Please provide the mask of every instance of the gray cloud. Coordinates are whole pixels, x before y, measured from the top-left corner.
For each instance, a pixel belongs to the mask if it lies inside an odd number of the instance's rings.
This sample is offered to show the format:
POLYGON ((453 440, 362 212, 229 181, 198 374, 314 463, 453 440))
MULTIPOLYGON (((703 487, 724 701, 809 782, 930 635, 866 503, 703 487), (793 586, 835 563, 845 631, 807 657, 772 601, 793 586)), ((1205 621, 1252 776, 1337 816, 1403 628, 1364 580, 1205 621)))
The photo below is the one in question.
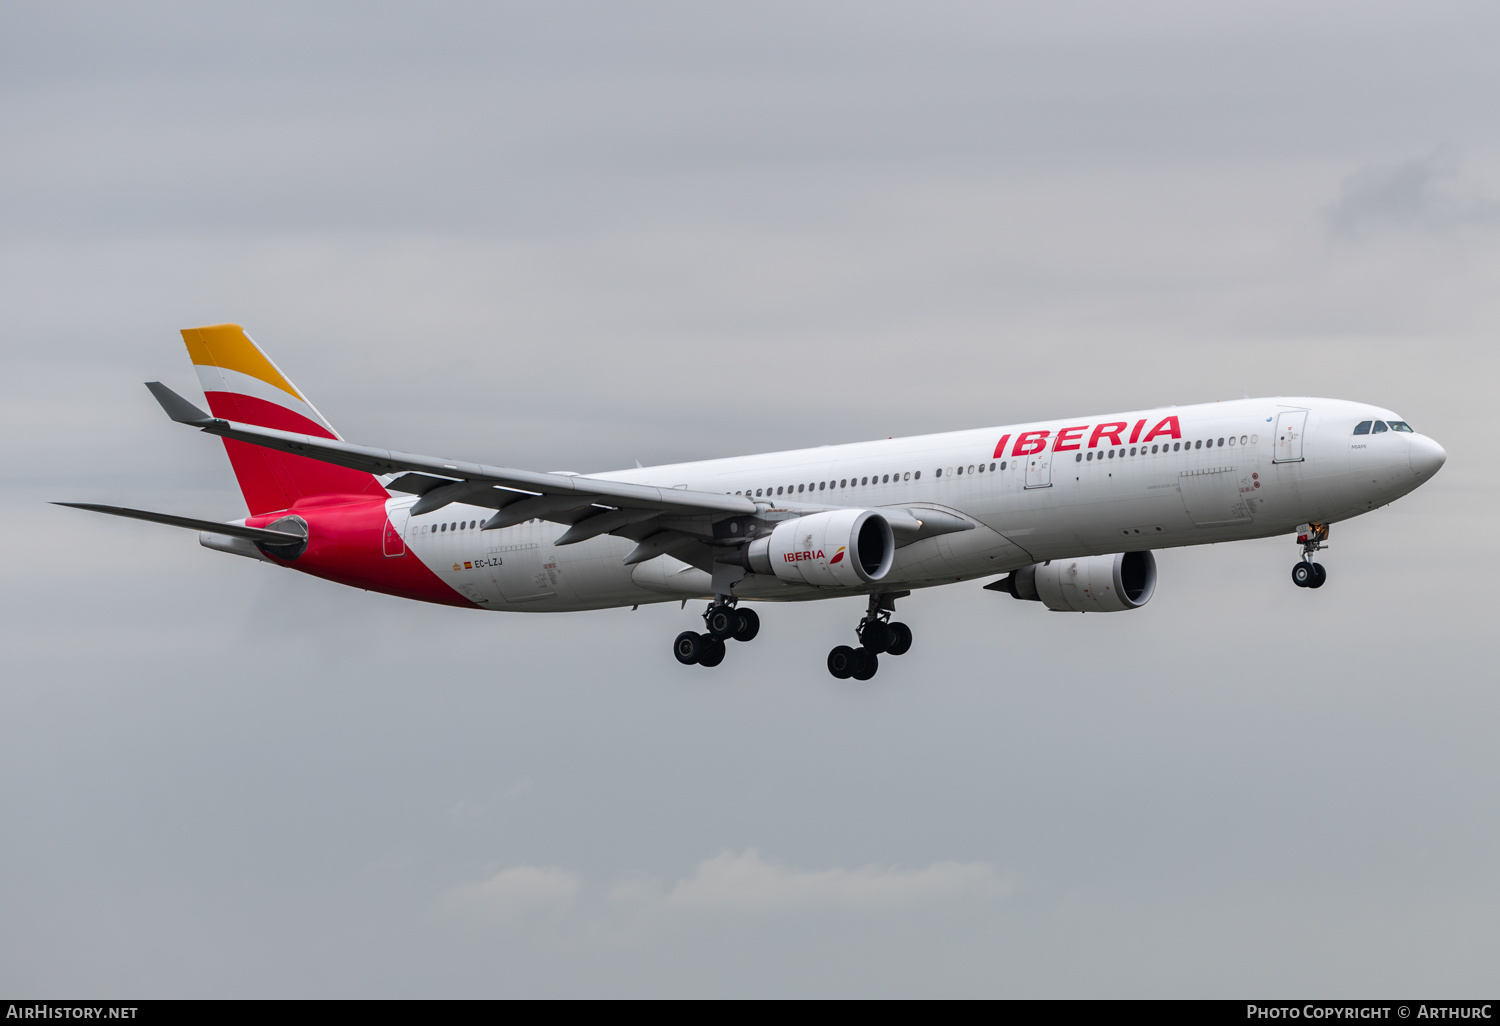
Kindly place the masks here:
POLYGON ((1500 221, 1500 203, 1461 177, 1457 163, 1435 153, 1427 157, 1396 164, 1368 167, 1348 177, 1342 184, 1339 198, 1327 213, 1330 226, 1338 236, 1359 237, 1383 231, 1412 231, 1441 234, 1468 228, 1490 228, 1500 221))

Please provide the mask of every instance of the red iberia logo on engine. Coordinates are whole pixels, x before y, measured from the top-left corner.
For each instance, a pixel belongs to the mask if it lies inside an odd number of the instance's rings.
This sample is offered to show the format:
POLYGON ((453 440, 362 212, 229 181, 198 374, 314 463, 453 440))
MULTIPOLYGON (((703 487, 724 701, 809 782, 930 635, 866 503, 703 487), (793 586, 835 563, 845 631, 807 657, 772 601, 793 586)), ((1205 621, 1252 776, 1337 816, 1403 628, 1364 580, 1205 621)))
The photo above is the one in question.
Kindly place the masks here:
POLYGON ((825 554, 823 550, 806 550, 802 551, 785 553, 783 557, 785 562, 791 562, 825 558, 825 554))
POLYGON ((830 565, 839 563, 844 557, 846 546, 840 546, 833 558, 829 562, 830 565))

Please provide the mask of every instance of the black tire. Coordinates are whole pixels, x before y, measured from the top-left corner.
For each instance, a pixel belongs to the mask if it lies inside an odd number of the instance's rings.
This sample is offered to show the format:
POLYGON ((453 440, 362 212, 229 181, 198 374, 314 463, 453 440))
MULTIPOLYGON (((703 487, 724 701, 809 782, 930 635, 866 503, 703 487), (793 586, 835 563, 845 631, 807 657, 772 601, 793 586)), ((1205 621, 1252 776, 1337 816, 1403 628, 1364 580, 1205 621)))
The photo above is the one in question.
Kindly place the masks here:
POLYGON ((893 656, 900 656, 909 651, 913 640, 912 632, 908 626, 900 622, 893 622, 888 625, 892 638, 886 649, 887 653, 893 656))
POLYGON ((674 654, 678 661, 685 665, 692 665, 698 663, 703 655, 707 638, 693 631, 684 631, 675 638, 673 649, 674 654))
POLYGON ((752 609, 738 610, 738 625, 733 634, 734 640, 742 642, 749 642, 757 636, 760 629, 760 620, 757 613, 752 609))
POLYGON ((827 666, 831 675, 838 679, 847 679, 852 676, 856 658, 856 650, 848 646, 838 646, 830 651, 827 661, 827 666))
POLYGON ((850 676, 859 681, 867 681, 874 677, 878 669, 878 655, 864 648, 855 650, 854 668, 850 676))
POLYGON ((893 639, 891 628, 886 623, 879 621, 869 621, 857 633, 862 646, 873 654, 887 651, 893 639))
POLYGON ((726 647, 723 639, 711 638, 705 639, 704 650, 697 661, 700 666, 713 667, 719 665, 725 659, 726 647))
POLYGON ((1315 589, 1322 587, 1327 579, 1327 572, 1323 565, 1318 563, 1311 564, 1313 573, 1312 578, 1307 585, 1308 588, 1315 589))
POLYGON ((1309 587, 1314 575, 1313 564, 1303 561, 1294 565, 1292 572, 1292 580, 1295 585, 1302 588, 1309 587))
POLYGON ((722 640, 731 637, 735 632, 739 624, 739 614, 732 608, 725 605, 717 605, 708 610, 705 616, 705 622, 708 633, 711 637, 722 640))

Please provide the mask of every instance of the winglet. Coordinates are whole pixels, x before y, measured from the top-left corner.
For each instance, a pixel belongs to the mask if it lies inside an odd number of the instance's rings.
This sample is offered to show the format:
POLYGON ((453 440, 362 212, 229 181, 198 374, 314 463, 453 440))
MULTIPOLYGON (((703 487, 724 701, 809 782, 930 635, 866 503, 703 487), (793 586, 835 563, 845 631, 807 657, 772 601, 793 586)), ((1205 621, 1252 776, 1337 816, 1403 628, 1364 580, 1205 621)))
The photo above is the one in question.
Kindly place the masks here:
POLYGON ((170 418, 175 422, 202 427, 212 423, 216 420, 160 382, 148 382, 144 383, 170 418))

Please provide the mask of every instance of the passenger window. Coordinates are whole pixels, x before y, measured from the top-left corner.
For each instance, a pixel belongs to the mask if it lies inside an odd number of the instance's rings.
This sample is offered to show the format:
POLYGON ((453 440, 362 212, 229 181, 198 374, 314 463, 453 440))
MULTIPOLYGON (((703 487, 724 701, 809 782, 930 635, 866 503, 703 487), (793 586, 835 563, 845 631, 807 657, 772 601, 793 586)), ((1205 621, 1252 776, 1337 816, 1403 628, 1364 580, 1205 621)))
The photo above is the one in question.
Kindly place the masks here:
POLYGON ((1137 451, 1135 447, 1131 447, 1130 451, 1130 455, 1133 456, 1137 455, 1137 451))
POLYGON ((1158 451, 1158 445, 1153 445, 1151 449, 1151 454, 1156 454, 1158 451))
POLYGON ((1197 448, 1201 449, 1203 444, 1202 440, 1199 440, 1194 443, 1194 448, 1197 448))
POLYGON ((914 479, 919 480, 921 472, 920 471, 916 471, 915 473, 914 471, 914 479))
POLYGON ((974 465, 970 465, 968 469, 970 474, 971 474, 975 473, 975 469, 974 465))
POLYGON ((1000 468, 1002 471, 1006 469, 1006 465, 1007 465, 1005 461, 1000 462, 1000 468))
POLYGON ((1387 432, 1388 428, 1385 422, 1378 420, 1374 422, 1372 433, 1382 433, 1387 432))
POLYGON ((781 495, 783 491, 782 487, 778 486, 776 493, 777 495, 781 495))
POLYGON ((1389 424, 1390 429, 1394 431, 1403 432, 1414 433, 1412 428, 1406 422, 1400 421, 1391 421, 1389 424))
POLYGON ((941 477, 943 473, 942 467, 935 470, 935 477, 941 477))
POLYGON ((1079 453, 1075 455, 1075 462, 1083 462, 1083 453, 1079 453))
POLYGON ((884 475, 882 478, 882 483, 889 483, 889 475, 884 475))
POLYGON ((1225 444, 1225 440, 1222 436, 1217 442, 1218 446, 1223 447, 1225 444))
POLYGON ((992 461, 989 465, 989 471, 994 472, 996 468, 996 464, 992 461))
POLYGON ((902 480, 911 480, 911 472, 904 472, 902 480))
POLYGON ((1108 452, 1108 458, 1115 458, 1115 450, 1111 449, 1108 452))
POLYGON ((978 467, 978 472, 982 473, 986 470, 982 463, 978 467))
POLYGON ((964 470, 963 466, 959 466, 956 470, 956 474, 961 475, 963 474, 964 470))
POLYGON ((860 483, 862 486, 868 484, 868 478, 863 476, 860 480, 860 483))

